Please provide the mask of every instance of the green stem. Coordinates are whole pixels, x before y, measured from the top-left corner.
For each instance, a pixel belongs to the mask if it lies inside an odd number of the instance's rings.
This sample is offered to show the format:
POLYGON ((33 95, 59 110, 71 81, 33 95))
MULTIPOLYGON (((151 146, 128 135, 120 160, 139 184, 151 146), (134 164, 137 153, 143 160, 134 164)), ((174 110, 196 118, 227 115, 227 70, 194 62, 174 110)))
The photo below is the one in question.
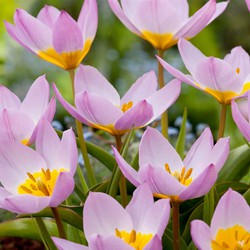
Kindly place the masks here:
POLYGON ((179 209, 180 203, 175 202, 171 202, 172 208, 172 221, 173 239, 173 250, 180 250, 180 227, 179 216, 180 218, 179 209))
POLYGON ((57 208, 55 207, 51 207, 52 212, 54 216, 55 220, 58 230, 58 231, 60 238, 65 239, 66 239, 66 235, 64 229, 60 215, 57 208))
POLYGON ((221 104, 220 122, 219 127, 217 139, 217 141, 224 136, 224 133, 226 121, 227 108, 227 104, 221 104))
MULTIPOLYGON (((76 127, 79 141, 82 155, 83 156, 84 162, 87 172, 88 179, 91 186, 93 186, 97 184, 95 177, 90 161, 88 155, 86 144, 83 134, 83 130, 82 123, 76 119, 76 127)), ((73 94, 73 96, 75 96, 74 83, 75 74, 74 70, 70 70, 69 72, 72 86, 73 94)), ((85 181, 85 184, 81 184, 84 185, 87 183, 85 181)))
POLYGON ((42 218, 36 217, 35 219, 37 224, 39 228, 40 233, 45 245, 46 245, 46 248, 50 250, 55 250, 57 249, 49 234, 42 218))
MULTIPOLYGON (((166 138, 168 138, 168 114, 167 109, 166 111, 162 113, 161 117, 161 121, 162 135, 166 138)), ((159 87, 160 89, 164 87, 164 72, 163 67, 159 61, 158 62, 158 81, 159 87)), ((164 50, 158 50, 158 56, 161 58, 163 58, 164 50)))
POLYGON ((78 163, 77 169, 77 173, 80 180, 81 185, 83 190, 85 194, 88 192, 88 187, 85 180, 83 173, 78 163))

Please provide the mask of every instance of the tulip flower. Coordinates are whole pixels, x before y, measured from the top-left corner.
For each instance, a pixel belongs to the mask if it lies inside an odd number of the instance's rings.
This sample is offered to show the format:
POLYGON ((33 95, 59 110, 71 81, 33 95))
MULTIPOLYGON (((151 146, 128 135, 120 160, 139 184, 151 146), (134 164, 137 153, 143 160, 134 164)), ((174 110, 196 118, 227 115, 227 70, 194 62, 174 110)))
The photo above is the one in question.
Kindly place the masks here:
POLYGON ((232 101, 232 115, 235 122, 241 132, 246 139, 246 140, 250 141, 250 92, 248 92, 248 96, 242 97, 232 101))
POLYGON ((191 222, 191 232, 192 238, 195 244, 199 250, 217 250, 226 249, 230 250, 237 249, 246 250, 250 249, 250 208, 245 199, 240 194, 230 188, 221 198, 215 210, 211 223, 210 227, 204 222, 199 220, 195 220, 191 222))
POLYGON ((50 88, 48 83, 44 76, 40 76, 31 86, 24 99, 21 103, 20 99, 16 95, 7 88, 3 86, 0 86, 0 140, 7 139, 16 140, 28 145, 32 144, 34 141, 37 133, 37 129, 38 125, 43 118, 51 122, 54 116, 56 107, 56 103, 53 97, 49 103, 50 88))
POLYGON ((164 68, 171 74, 178 79, 206 92, 216 98, 218 102, 224 105, 230 104, 232 99, 240 96, 250 89, 250 57, 242 47, 236 47, 232 49, 231 53, 225 56, 224 60, 213 57, 207 57, 189 42, 183 39, 178 42, 178 46, 181 56, 186 67, 189 71, 191 75, 186 75, 174 68, 162 59, 158 57, 158 59, 164 68))
POLYGON ((229 2, 223 2, 216 4, 216 0, 209 0, 201 9, 196 12, 193 16, 189 17, 189 8, 187 0, 171 1, 173 0, 135 0, 122 0, 120 5, 118 0, 108 0, 112 10, 120 20, 130 31, 148 41, 152 46, 158 50, 165 50, 176 44, 180 38, 184 38, 188 39, 192 38, 224 11, 228 3, 229 2))
POLYGON ((86 249, 95 250, 99 249, 108 250, 113 249, 130 250, 137 249, 146 250, 155 249, 159 250, 162 249, 161 242, 161 238, 169 220, 170 208, 169 200, 159 200, 155 202, 154 201, 152 194, 147 184, 143 184, 134 191, 132 199, 125 209, 114 199, 106 194, 102 193, 97 193, 91 192, 88 197, 85 203, 83 212, 85 236, 89 244, 89 249, 83 246, 68 242, 54 237, 53 239, 59 249, 86 249))
POLYGON ((65 101, 55 85, 53 85, 54 90, 57 97, 60 102, 71 115, 80 121, 92 127, 106 131, 115 136, 121 136, 131 129, 132 127, 137 128, 143 127, 150 123, 154 120, 172 104, 176 100, 180 93, 180 81, 175 79, 170 82, 163 88, 157 91, 157 80, 153 71, 145 74, 136 81, 121 99, 118 93, 115 89, 103 76, 103 75, 94 68, 89 66, 80 66, 75 78, 75 103, 76 107, 71 106, 68 102, 65 101))
POLYGON ((139 168, 138 172, 131 167, 121 156, 115 148, 113 148, 116 160, 123 174, 133 185, 138 186, 145 181, 149 185, 154 196, 160 198, 170 198, 172 202, 178 203, 190 199, 199 197, 204 195, 208 192, 215 182, 217 178, 217 174, 223 165, 229 153, 229 138, 222 138, 213 146, 213 138, 210 129, 207 127, 201 135, 192 146, 183 161, 182 160, 176 151, 166 139, 162 136, 160 132, 155 129, 148 127, 144 133, 139 148, 139 168))
POLYGON ((74 188, 74 180, 73 176, 76 170, 77 162, 77 150, 74 133, 71 129, 64 132, 61 141, 48 121, 43 120, 39 128, 36 141, 36 151, 27 146, 12 140, 3 141, 0 145, 0 173, 0 181, 4 187, 0 187, 0 207, 7 210, 20 214, 27 213, 36 213, 47 207, 56 207, 68 197, 72 192, 74 188))
POLYGON ((17 9, 14 16, 15 25, 5 22, 6 29, 11 37, 20 44, 27 49, 41 58, 66 70, 76 69, 88 52, 95 36, 97 28, 98 17, 96 0, 85 0, 78 18, 77 23, 66 11, 60 11, 52 6, 46 6, 41 10, 36 18, 32 16, 22 9, 17 9))

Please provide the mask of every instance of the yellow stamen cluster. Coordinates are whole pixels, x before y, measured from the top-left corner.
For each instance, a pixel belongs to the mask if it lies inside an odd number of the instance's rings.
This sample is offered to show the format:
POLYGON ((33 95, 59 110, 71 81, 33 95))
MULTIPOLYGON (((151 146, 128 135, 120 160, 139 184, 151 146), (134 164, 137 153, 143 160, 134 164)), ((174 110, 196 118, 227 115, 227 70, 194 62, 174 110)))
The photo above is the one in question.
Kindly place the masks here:
POLYGON ((191 181, 192 183, 192 178, 190 178, 190 177, 192 173, 193 169, 191 168, 186 171, 186 167, 184 167, 181 169, 181 173, 180 173, 177 171, 171 172, 169 165, 166 162, 165 166, 165 170, 173 176, 182 184, 186 186, 190 185, 191 181))
POLYGON ((132 108, 133 104, 133 102, 131 101, 127 102, 129 103, 124 103, 121 108, 122 112, 124 113, 131 108, 132 108))
POLYGON ((153 235, 151 234, 146 234, 138 233, 134 230, 133 229, 130 233, 125 231, 119 231, 116 227, 115 231, 115 235, 120 238, 125 242, 131 246, 136 250, 143 250, 144 248, 149 242, 152 239, 153 235))
POLYGON ((236 225, 235 226, 225 229, 219 229, 216 235, 216 239, 212 241, 211 246, 213 250, 222 250, 220 249, 227 250, 249 250, 250 248, 250 232, 246 231, 242 226, 236 225))

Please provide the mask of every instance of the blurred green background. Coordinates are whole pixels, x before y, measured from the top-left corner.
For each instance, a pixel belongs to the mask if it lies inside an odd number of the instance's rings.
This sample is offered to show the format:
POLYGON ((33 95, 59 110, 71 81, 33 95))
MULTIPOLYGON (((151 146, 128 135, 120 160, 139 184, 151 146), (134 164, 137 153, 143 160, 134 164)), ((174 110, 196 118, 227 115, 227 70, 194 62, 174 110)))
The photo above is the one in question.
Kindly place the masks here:
MULTIPOLYGON (((143 74, 151 70, 157 70, 157 63, 155 57, 156 51, 145 41, 132 34, 115 16, 111 11, 106 0, 98 0, 99 18, 99 24, 97 34, 91 50, 82 63, 93 66, 103 73, 108 80, 115 86, 122 96, 125 92, 134 81, 143 74)), ((7 86, 22 98, 33 81, 40 75, 45 74, 49 82, 55 82, 66 98, 70 101, 71 95, 71 91, 68 74, 61 69, 53 65, 41 60, 23 48, 9 37, 4 27, 3 20, 13 22, 13 16, 16 8, 22 8, 35 16, 44 5, 53 5, 60 9, 64 9, 76 19, 78 16, 83 0, 0 0, 0 83, 7 86)), ((201 50, 204 54, 223 58, 233 47, 241 45, 249 54, 250 50, 250 14, 248 11, 244 0, 231 0, 225 12, 218 18, 190 41, 201 50)), ((219 104, 211 97, 185 84, 182 84, 182 92, 177 102, 169 109, 170 119, 170 123, 174 123, 176 117, 182 115, 184 107, 188 107, 188 118, 193 127, 194 132, 197 125, 201 123, 208 124, 216 135, 219 119, 219 104)), ((228 122, 226 130, 226 135, 232 135, 232 147, 244 143, 243 139, 231 119, 231 112, 229 107, 228 112, 228 122)), ((165 59, 171 64, 180 69, 185 70, 176 46, 165 52, 165 59)), ((190 13, 193 13, 207 2, 206 0, 190 0, 190 13)), ((60 119, 65 114, 62 108, 58 104, 57 119, 60 119)), ((167 82, 172 78, 166 71, 165 78, 167 82)))

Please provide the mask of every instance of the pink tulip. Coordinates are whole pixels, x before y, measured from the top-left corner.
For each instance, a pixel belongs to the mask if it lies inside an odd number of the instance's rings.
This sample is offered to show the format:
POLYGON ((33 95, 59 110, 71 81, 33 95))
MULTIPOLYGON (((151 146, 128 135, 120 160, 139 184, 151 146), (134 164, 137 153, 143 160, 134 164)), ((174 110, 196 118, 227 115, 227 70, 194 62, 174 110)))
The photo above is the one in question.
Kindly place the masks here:
POLYGON ((215 210, 211 223, 210 227, 204 222, 199 220, 195 220, 191 222, 191 232, 192 238, 195 244, 199 250, 205 250, 236 249, 240 249, 245 250, 250 249, 250 208, 245 199, 240 194, 236 192, 231 189, 229 189, 221 198, 215 210))
POLYGON ((138 172, 131 167, 122 157, 113 146, 113 149, 117 163, 125 177, 134 185, 138 187, 141 183, 146 182, 150 186, 151 190, 155 197, 164 198, 171 198, 172 201, 177 202, 185 201, 185 200, 199 197, 204 195, 208 192, 215 182, 217 178, 217 174, 227 158, 229 151, 229 138, 221 138, 214 146, 213 139, 210 129, 206 128, 190 149, 183 161, 182 160, 176 151, 167 140, 163 137, 161 133, 155 129, 148 127, 143 136, 139 148, 139 168, 138 172))
POLYGON ((165 50, 176 44, 180 38, 184 38, 188 39, 192 38, 224 11, 228 3, 229 2, 223 2, 216 4, 216 0, 211 0, 193 15, 194 16, 189 17, 189 6, 187 0, 180 0, 176 1, 170 0, 122 0, 120 4, 118 0, 108 0, 112 10, 120 20, 130 31, 146 40, 152 44, 152 46, 159 50, 165 50))
POLYGON ((86 250, 84 249, 96 250, 100 249, 105 250, 117 249, 122 250, 128 250, 139 249, 148 250, 155 249, 160 250, 162 249, 161 238, 169 220, 170 208, 169 200, 159 200, 155 202, 149 188, 146 184, 142 184, 134 193, 132 199, 125 209, 114 199, 106 194, 102 193, 90 193, 85 203, 83 212, 84 222, 84 230, 86 238, 89 244, 89 247, 82 246, 78 244, 68 242, 54 237, 53 239, 57 247, 62 250, 73 249, 86 250))
POLYGON ((179 71, 160 58, 158 58, 164 68, 171 74, 178 79, 206 92, 216 98, 219 103, 224 104, 230 104, 232 99, 240 96, 250 89, 250 58, 246 51, 241 47, 235 47, 223 60, 215 57, 207 57, 189 42, 183 39, 181 39, 178 44, 179 51, 186 67, 189 71, 191 75, 186 75, 179 71))
POLYGON ((41 58, 66 70, 76 69, 88 52, 94 39, 96 33, 98 20, 97 5, 96 0, 85 0, 78 18, 77 23, 66 11, 60 11, 52 6, 46 6, 41 10, 36 19, 25 11, 21 9, 16 10, 14 17, 15 26, 7 22, 5 22, 6 29, 11 37, 24 47, 41 58))
POLYGON ((37 132, 37 128, 39 124, 42 119, 46 119, 47 121, 51 122, 54 116, 56 107, 56 103, 54 97, 49 101, 50 92, 50 88, 48 83, 44 76, 40 76, 31 86, 26 96, 22 102, 20 100, 16 95, 4 86, 0 86, 0 140, 7 139, 16 140, 28 145, 32 144, 35 140, 37 132))
POLYGON ((121 136, 131 129, 132 127, 137 128, 143 127, 155 120, 159 116, 176 100, 180 93, 180 80, 173 80, 170 82, 163 88, 157 91, 157 81, 154 71, 145 74, 136 81, 121 99, 118 93, 115 89, 103 76, 103 75, 94 68, 89 66, 81 66, 76 74, 75 81, 75 102, 76 108, 67 103, 61 95, 55 85, 52 86, 59 101, 70 114, 80 121, 92 127, 106 131, 115 136, 121 136))
POLYGON ((76 170, 77 162, 77 150, 74 133, 71 129, 64 132, 61 141, 48 121, 43 120, 39 128, 36 141, 36 151, 27 146, 11 140, 0 142, 0 181, 4 187, 0 187, 0 207, 7 210, 17 213, 36 213, 47 207, 56 207, 68 197, 72 192, 74 188, 74 180, 73 176, 76 170))

